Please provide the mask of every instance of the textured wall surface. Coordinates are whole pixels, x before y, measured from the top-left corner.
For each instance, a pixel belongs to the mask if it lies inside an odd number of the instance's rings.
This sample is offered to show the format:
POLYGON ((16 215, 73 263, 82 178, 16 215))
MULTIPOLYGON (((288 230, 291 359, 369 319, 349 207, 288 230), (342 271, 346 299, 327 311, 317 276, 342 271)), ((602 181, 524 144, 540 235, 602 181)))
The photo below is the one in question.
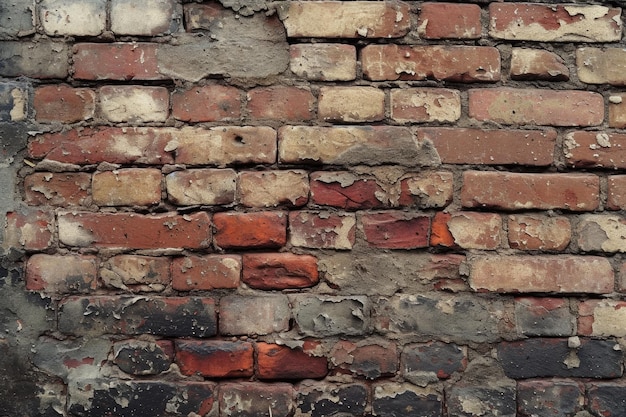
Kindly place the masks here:
POLYGON ((626 380, 623 375, 626 328, 626 60, 621 1, 572 3, 371 1, 1 0, 0 11, 0 417, 215 416, 363 416, 402 417, 503 416, 614 417, 626 415, 626 380))

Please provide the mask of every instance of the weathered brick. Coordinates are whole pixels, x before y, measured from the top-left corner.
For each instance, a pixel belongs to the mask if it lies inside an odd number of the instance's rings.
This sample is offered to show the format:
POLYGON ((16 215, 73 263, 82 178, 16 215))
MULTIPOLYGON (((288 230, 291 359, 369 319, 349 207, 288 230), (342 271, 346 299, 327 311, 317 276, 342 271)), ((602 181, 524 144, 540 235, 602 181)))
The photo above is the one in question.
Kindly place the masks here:
POLYGON ((370 379, 376 379, 382 376, 388 376, 395 375, 398 369, 398 354, 396 345, 392 342, 385 342, 373 343, 366 341, 358 343, 343 340, 336 343, 331 352, 331 361, 335 367, 334 371, 342 370, 348 372, 370 379))
POLYGON ((209 85, 205 86, 197 86, 190 89, 175 92, 172 96, 172 113, 175 119, 190 122, 208 122, 237 120, 241 115, 240 90, 235 87, 216 85, 209 85))
POLYGON ((410 88, 406 89, 392 89, 390 95, 391 117, 394 121, 403 123, 412 122, 452 122, 458 120, 461 115, 461 100, 459 91, 457 90, 438 88, 410 88))
POLYGON ((595 167, 611 169, 626 168, 626 135, 621 133, 611 133, 578 131, 569 133, 565 137, 563 150, 565 158, 567 164, 574 167, 595 167))
POLYGON ((132 339, 114 343, 114 357, 113 362, 124 372, 134 375, 156 375, 168 370, 174 359, 174 346, 172 342, 168 340, 160 340, 153 342, 132 339))
POLYGON ((535 80, 558 81, 569 81, 569 70, 560 56, 555 53, 546 50, 525 48, 513 48, 511 54, 510 75, 513 80, 535 80))
POLYGON ((394 249, 411 249, 428 247, 429 241, 430 217, 422 214, 416 214, 395 211, 391 212, 386 212, 362 214, 360 220, 366 240, 370 246, 381 248, 394 249))
POLYGON ((275 417, 288 417, 292 415, 293 409, 293 404, 294 390, 292 385, 286 383, 266 384, 255 382, 240 382, 220 384, 219 397, 220 416, 229 417, 256 417, 269 413, 275 417))
POLYGON ((609 127, 618 128, 626 128, 626 94, 622 93, 614 93, 609 96, 609 127))
POLYGON ((525 336, 568 336, 573 334, 575 319, 570 309, 569 303, 566 299, 558 298, 547 298, 519 297, 515 299, 515 317, 517 330, 525 336))
POLYGON ((148 169, 128 168, 111 171, 97 172, 93 175, 92 184, 92 195, 94 204, 101 206, 122 206, 129 205, 146 206, 158 204, 161 200, 161 186, 162 178, 161 171, 157 169, 148 169))
POLYGON ((370 329, 370 303, 366 296, 331 296, 321 295, 317 296, 307 295, 299 295, 292 298, 290 302, 293 306, 294 316, 299 332, 307 336, 322 337, 341 335, 362 335, 368 333, 370 329))
POLYGON ((365 407, 367 403, 367 389, 364 385, 358 384, 332 384, 325 381, 321 383, 307 381, 298 386, 296 404, 296 415, 300 416, 323 417, 345 414, 350 415, 361 415, 365 413, 365 407))
POLYGON ((385 115, 385 95, 384 91, 376 88, 368 87, 321 87, 319 95, 318 112, 319 118, 325 121, 338 122, 368 122, 379 121, 383 119, 385 115))
POLYGON ((578 310, 579 312, 578 323, 578 334, 587 336, 602 337, 612 336, 621 337, 626 336, 626 329, 623 327, 626 322, 626 302, 622 301, 606 300, 588 300, 580 302, 578 310))
POLYGON ((497 348, 498 356, 503 367, 505 374, 510 378, 519 379, 545 377, 592 378, 616 378, 622 375, 621 359, 622 355, 621 351, 614 348, 618 344, 612 340, 579 339, 580 345, 571 348, 567 338, 533 338, 517 341, 499 343, 497 348))
POLYGON ((597 5, 576 5, 572 4, 560 5, 547 5, 528 3, 492 3, 489 7, 490 20, 489 31, 490 36, 497 39, 516 40, 525 40, 543 42, 606 42, 619 41, 621 37, 621 9, 597 5))
POLYGON ((289 330, 291 317, 289 303, 287 297, 282 295, 262 296, 233 296, 224 296, 220 301, 220 321, 219 325, 220 333, 224 335, 264 335, 289 330), (250 320, 242 320, 242 317, 250 318, 250 320))
POLYGON ((237 174, 234 170, 228 169, 190 169, 188 170, 172 172, 166 176, 165 181, 168 197, 171 202, 179 206, 192 205, 227 205, 233 203, 235 199, 237 174))
POLYGON ((167 77, 159 73, 157 58, 157 44, 141 43, 77 43, 73 48, 73 75, 75 79, 90 80, 161 80, 167 77))
POLYGON ((451 233, 448 224, 452 216, 450 213, 444 212, 438 212, 432 217, 431 223, 430 246, 453 247, 455 246, 454 238, 451 233))
POLYGON ((290 46, 290 70, 298 76, 313 81, 347 81, 354 80, 356 76, 357 59, 356 58, 356 49, 353 45, 333 44, 296 44, 290 46))
POLYGON ((231 164, 272 164, 276 162, 277 148, 277 135, 274 129, 261 126, 244 126, 242 127, 218 127, 207 129, 184 128, 178 131, 168 144, 168 149, 175 151, 175 162, 190 165, 216 165, 221 166, 231 164))
POLYGON ((502 237, 502 220, 500 214, 489 213, 467 212, 452 213, 448 222, 448 228, 454 240, 455 244, 464 249, 472 249, 493 250, 501 247, 502 237))
POLYGON ((474 4, 434 3, 427 2, 422 4, 419 16, 418 31, 420 37, 427 39, 476 39, 480 38, 482 33, 481 16, 481 10, 479 6, 474 4))
POLYGON ((161 122, 167 120, 169 113, 169 94, 167 89, 163 87, 129 86, 105 86, 98 89, 99 99, 99 112, 102 117, 112 122, 136 122, 140 123, 153 122, 161 122))
POLYGON ((607 207, 612 210, 621 210, 626 208, 626 192, 623 191, 626 190, 626 175, 614 175, 608 177, 607 207))
POLYGON ((258 369, 257 376, 260 379, 317 379, 325 377, 328 372, 328 365, 325 357, 313 356, 306 348, 307 343, 305 341, 303 349, 297 348, 292 349, 288 347, 275 344, 265 343, 256 343, 258 369))
POLYGON ((95 257, 87 255, 82 256, 76 255, 65 256, 57 255, 35 254, 29 258, 26 267, 26 288, 31 291, 42 291, 48 293, 55 293, 59 294, 70 293, 87 293, 93 290, 97 287, 97 261, 95 257))
POLYGON ((561 216, 554 217, 541 215, 512 215, 508 217, 508 239, 510 247, 517 249, 528 250, 553 250, 560 251, 565 249, 569 244, 572 236, 570 222, 568 218, 561 216))
POLYGON ((330 206, 345 209, 357 209, 380 208, 385 206, 383 199, 384 191, 373 176, 359 176, 347 171, 333 172, 326 172, 320 171, 311 174, 311 199, 314 204, 326 206, 330 206))
POLYGON ((468 360, 467 355, 467 349, 452 343, 434 342, 429 343, 408 345, 404 347, 401 357, 401 368, 404 378, 417 385, 424 386, 429 383, 437 382, 441 379, 448 379, 455 373, 464 371, 466 369, 468 360))
POLYGON ((325 212, 298 211, 289 213, 290 242, 293 246, 310 248, 351 249, 355 241, 356 217, 352 214, 345 214, 325 212))
POLYGON ((261 87, 250 90, 247 95, 247 108, 251 117, 257 119, 277 119, 283 121, 291 121, 308 120, 312 118, 314 109, 315 98, 309 89, 294 87, 289 87, 275 86, 273 87, 261 87))
POLYGON ((239 285, 242 267, 241 255, 220 255, 210 254, 201 256, 191 255, 174 259, 171 266, 172 280, 172 288, 179 291, 202 290, 210 290, 224 288, 237 288, 239 285))
POLYGON ((524 381, 519 381, 517 387, 518 415, 522 417, 541 416, 547 415, 560 416, 574 415, 583 410, 585 402, 585 389, 582 383, 570 380, 528 380, 524 381))
POLYGON ((2 4, 2 11, 0 14, 0 39, 9 39, 15 37, 20 37, 29 35, 35 32, 34 6, 18 0, 13 1, 7 1, 2 4))
POLYGON ((581 218, 577 228, 578 237, 577 242, 581 250, 586 251, 596 251, 613 253, 620 252, 626 252, 626 247, 623 242, 626 237, 626 224, 622 216, 614 215, 604 215, 598 214, 596 215, 587 215, 581 218))
POLYGON ((565 255, 559 256, 489 256, 476 258, 472 261, 469 279, 472 289, 482 292, 488 291, 495 292, 518 292, 522 293, 531 292, 582 293, 606 294, 613 291, 614 279, 613 269, 607 259, 602 257, 565 255), (594 279, 590 280, 591 275, 594 279))
POLYGON ((626 292, 626 262, 624 262, 618 265, 618 267, 619 271, 616 277, 616 290, 621 293, 622 293, 626 292))
POLYGON ((317 259, 310 255, 300 255, 289 253, 261 253, 257 254, 247 254, 243 255, 243 268, 242 279, 249 287, 266 290, 279 290, 311 287, 317 284, 319 280, 317 264, 317 259))
POLYGON ((420 141, 430 141, 436 150, 442 163, 455 164, 511 165, 547 166, 552 164, 554 160, 554 151, 557 133, 554 129, 538 130, 509 130, 505 129, 489 130, 470 128, 448 128, 431 127, 418 129, 417 134, 420 141))
POLYGON ((255 212, 251 213, 229 212, 215 213, 213 220, 215 227, 215 243, 218 247, 225 248, 278 248, 284 246, 287 240, 287 217, 285 213, 279 212, 255 212))
POLYGON ((563 209, 573 211, 593 211, 599 206, 599 179, 596 175, 584 174, 537 174, 494 172, 466 171, 463 175, 463 186, 461 192, 461 202, 464 207, 496 208, 506 210, 535 209, 563 209))
POLYGON ((425 392, 410 384, 388 383, 383 383, 374 385, 372 403, 373 415, 379 417, 421 416, 426 417, 439 417, 443 415, 443 399, 441 395, 433 392, 425 392))
POLYGON ((30 205, 75 206, 79 206, 85 204, 89 196, 89 191, 91 187, 91 175, 86 173, 51 173, 37 172, 24 177, 24 183, 25 201, 30 205))
POLYGON ((174 162, 173 156, 164 150, 168 142, 172 140, 173 131, 169 129, 141 128, 96 128, 76 129, 63 132, 39 135, 28 143, 29 157, 72 164, 96 164, 102 162, 107 162, 117 164, 165 164, 174 162))
POLYGON ((452 386, 446 393, 446 403, 449 415, 469 417, 478 417, 482 415, 515 417, 516 405, 516 391, 515 386, 504 383, 493 386, 480 381, 479 383, 469 384, 462 383, 452 386))
POLYGON ((312 2, 296 1, 280 7, 279 11, 289 37, 345 38, 390 38, 403 36, 410 30, 410 9, 408 3, 393 1, 389 1, 374 3, 364 1, 346 2, 330 2, 316 1, 312 2))
POLYGON ((64 84, 59 85, 43 86, 35 89, 33 105, 37 122, 51 122, 72 123, 90 119, 93 117, 95 110, 95 92, 87 88, 73 88, 64 84))
POLYGON ((134 290, 145 292, 156 291, 163 291, 170 283, 170 259, 165 257, 154 257, 134 255, 117 255, 101 263, 99 272, 102 282, 109 287, 134 290))
POLYGON ((66 299, 62 302, 59 313, 59 331, 68 334, 86 336, 93 336, 107 334, 118 334, 133 335, 148 334, 173 337, 210 337, 216 335, 217 323, 214 300, 210 298, 188 297, 150 297, 104 296, 80 297, 74 296, 66 299))
POLYGON ((360 57, 362 62, 364 76, 371 81, 396 80, 421 80, 432 79, 440 81, 465 82, 494 82, 500 80, 500 53, 495 47, 479 46, 451 46, 433 45, 423 46, 387 45, 368 45, 362 49, 360 57))
POLYGON ((29 89, 28 85, 24 83, 6 82, 0 82, 0 122, 20 122, 25 120, 29 115, 31 106, 29 98, 29 89))
POLYGON ((480 121, 490 121, 505 124, 523 124, 566 126, 593 126, 602 124, 604 117, 604 101, 602 96, 595 92, 571 90, 559 91, 544 89, 520 89, 503 87, 488 89, 475 89, 469 90, 469 116, 480 121))
POLYGON ((45 250, 51 247, 54 241, 53 233, 55 228, 54 213, 47 211, 34 208, 19 208, 18 210, 6 213, 6 227, 4 230, 2 244, 0 247, 9 248, 19 248, 28 251, 40 251, 45 250))
POLYGON ((409 166, 432 165, 438 162, 438 158, 432 151, 416 141, 408 128, 395 126, 359 126, 337 127, 297 126, 284 126, 279 129, 279 163, 286 164, 311 164, 309 163, 340 165, 378 165, 388 163, 409 166))
POLYGON ((239 174, 238 190, 241 204, 248 207, 274 207, 283 205, 290 207, 297 207, 305 205, 308 201, 310 188, 308 174, 306 171, 294 170, 289 170, 283 171, 273 170, 271 171, 249 172, 243 172, 239 174))
POLYGON ((626 77, 624 76, 623 69, 626 64, 626 52, 621 48, 600 48, 584 47, 576 49, 576 61, 578 76, 581 81, 588 84, 608 84, 620 86, 626 85, 626 77))
POLYGON ((44 79, 50 79, 55 78, 62 79, 68 77, 69 67, 68 59, 69 49, 67 43, 41 39, 37 42, 30 42, 8 41, 0 42, 0 76, 9 77, 16 77, 23 76, 44 79))
POLYGON ((176 362, 184 375, 198 375, 211 378, 224 378, 247 377, 252 376, 254 359, 253 358, 254 350, 252 344, 248 342, 234 342, 213 340, 209 341, 176 340, 176 362))
POLYGON ((621 381, 610 382, 594 382, 586 385, 588 402, 588 409, 598 415, 614 417, 626 414, 626 399, 624 395, 626 387, 621 381))
POLYGON ((208 215, 204 212, 187 215, 178 215, 170 213, 151 215, 144 215, 132 213, 67 213, 60 213, 58 218, 59 238, 60 242, 68 246, 83 247, 152 249, 168 247, 173 248, 207 248, 211 242, 211 223, 208 215))
POLYGON ((79 2, 75 0, 42 0, 39 9, 39 20, 45 33, 52 36, 95 36, 101 34, 106 28, 106 0, 92 0, 79 2))
POLYGON ((421 208, 444 207, 452 202, 454 182, 452 173, 444 171, 437 171, 433 172, 424 172, 417 174, 410 174, 403 176, 400 180, 400 195, 397 203, 401 206, 416 206, 421 208))
POLYGON ((173 0, 154 0, 148 3, 135 0, 111 0, 110 9, 111 30, 118 35, 134 35, 153 36, 176 31, 177 27, 176 18, 180 18, 181 9, 178 11, 177 2, 173 0))
POLYGON ((490 300, 468 295, 457 295, 433 293, 424 293, 415 295, 404 294, 381 300, 376 304, 373 316, 377 330, 384 334, 415 335, 429 339, 443 339, 467 344, 467 341, 482 342, 498 340, 501 336, 499 329, 503 307, 502 300, 490 300))

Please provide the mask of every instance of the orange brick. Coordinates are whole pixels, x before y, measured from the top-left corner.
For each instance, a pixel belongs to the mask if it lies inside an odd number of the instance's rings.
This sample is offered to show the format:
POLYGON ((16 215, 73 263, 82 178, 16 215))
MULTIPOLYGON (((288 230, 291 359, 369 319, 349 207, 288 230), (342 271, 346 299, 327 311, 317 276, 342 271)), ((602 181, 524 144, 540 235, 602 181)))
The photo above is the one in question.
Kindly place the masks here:
POLYGON ((228 212, 214 214, 215 234, 215 241, 216 245, 222 248, 278 248, 286 245, 287 233, 287 217, 285 213, 277 212, 258 212, 250 213, 228 212))

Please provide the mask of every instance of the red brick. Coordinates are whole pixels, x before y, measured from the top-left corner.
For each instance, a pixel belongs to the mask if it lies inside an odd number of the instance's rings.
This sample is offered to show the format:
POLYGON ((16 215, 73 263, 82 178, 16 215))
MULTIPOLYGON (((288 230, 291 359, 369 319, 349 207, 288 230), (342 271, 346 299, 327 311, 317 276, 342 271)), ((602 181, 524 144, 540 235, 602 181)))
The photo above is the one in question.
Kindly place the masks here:
POLYGON ((69 293, 87 293, 93 290, 97 287, 97 261, 94 256, 84 255, 71 255, 65 256, 57 255, 35 254, 28 259, 26 266, 26 289, 32 291, 42 291, 48 293, 56 293, 60 294, 69 293))
POLYGON ((275 86, 273 87, 261 87, 250 90, 247 95, 247 108, 251 117, 257 119, 270 119, 286 121, 310 120, 313 116, 315 99, 310 90, 296 87, 289 87, 275 86))
POLYGON ((230 204, 234 202, 236 190, 236 182, 237 176, 234 170, 228 169, 190 169, 182 171, 176 171, 167 175, 165 180, 168 198, 173 203, 177 205, 211 205, 230 204))
POLYGON ((471 128, 444 128, 435 127, 419 129, 416 133, 420 141, 430 141, 434 146, 443 163, 452 164, 512 165, 548 166, 554 162, 554 150, 557 136, 557 132, 552 129, 540 130, 487 130, 471 128))
POLYGON ((164 148, 172 138, 173 130, 163 129, 132 127, 123 128, 116 128, 76 129, 63 132, 39 135, 28 143, 28 153, 31 158, 42 159, 80 165, 108 162, 116 164, 169 164, 174 163, 174 158, 164 148))
POLYGON ((297 211, 299 212, 289 212, 290 243, 294 246, 312 248, 345 249, 351 249, 355 241, 355 228, 356 220, 354 214, 344 214, 324 212, 297 211))
POLYGON ((312 355, 305 350, 296 348, 292 349, 288 347, 275 344, 265 343, 257 343, 258 365, 257 377, 260 379, 315 379, 325 377, 328 371, 328 365, 325 357, 317 357, 312 355))
POLYGON ((612 336, 617 337, 622 337, 626 336, 626 301, 612 300, 588 300, 580 302, 578 310, 579 313, 578 334, 587 336, 606 337, 612 336))
POLYGON ((359 1, 341 2, 329 2, 315 1, 311 2, 295 1, 280 9, 282 19, 289 37, 344 38, 390 38, 403 36, 410 30, 410 9, 407 3, 394 1, 376 2, 359 1))
POLYGON ((191 165, 216 165, 220 166, 232 164, 272 164, 276 162, 277 148, 277 135, 275 130, 269 127, 259 126, 245 126, 241 127, 218 127, 207 129, 184 128, 177 131, 176 138, 171 141, 169 145, 175 152, 175 159, 176 163, 191 165))
POLYGON ((512 48, 510 75, 513 80, 535 80, 558 81, 565 81, 569 80, 569 70, 564 61, 560 56, 555 53, 548 51, 539 49, 519 48, 512 48))
POLYGON ((571 238, 571 227, 569 219, 562 216, 552 217, 541 215, 513 215, 508 217, 508 236, 509 244, 512 248, 526 250, 553 250, 560 251, 565 249, 569 245, 571 238))
POLYGON ((242 269, 242 261, 239 255, 211 255, 198 256, 192 255, 173 259, 171 267, 172 285, 173 289, 182 291, 201 290, 209 290, 227 288, 238 288, 242 269))
POLYGON ((398 369, 398 352, 395 343, 374 344, 354 343, 343 339, 334 346, 331 352, 331 362, 336 366, 335 371, 350 372, 368 379, 374 379, 384 376, 394 375, 398 369))
POLYGON ((161 186, 162 178, 161 171, 157 169, 150 169, 128 168, 111 171, 97 172, 93 175, 92 186, 92 194, 94 204, 102 206, 147 206, 159 204, 161 200, 161 186))
POLYGON ((74 46, 74 54, 73 58, 74 78, 86 80, 118 80, 122 81, 135 80, 161 80, 167 78, 159 73, 157 57, 157 44, 145 43, 79 43, 74 46))
POLYGON ((626 134, 618 133, 612 133, 579 131, 567 134, 564 141, 563 151, 567 164, 574 167, 594 167, 612 169, 626 168, 626 134))
POLYGON ((102 281, 107 286, 126 290, 147 292, 158 291, 162 291, 169 285, 171 280, 170 273, 170 258, 164 257, 156 257, 133 255, 117 255, 101 263, 99 274, 102 281))
POLYGON ((225 296, 220 301, 220 321, 219 323, 220 333, 224 335, 265 335, 277 332, 289 331, 291 314, 288 297, 282 295, 260 296, 246 295, 248 296, 225 296), (250 318, 245 320, 241 317, 250 318))
POLYGON ((437 212, 433 218, 431 224, 430 246, 454 247, 455 243, 454 238, 450 231, 448 227, 448 223, 452 216, 450 213, 441 212, 437 212))
POLYGON ((502 224, 502 220, 499 214, 470 212, 459 212, 451 215, 448 224, 448 228, 454 240, 455 244, 464 249, 472 249, 493 250, 501 247, 502 224))
POLYGON ((290 68, 293 73, 300 77, 313 81, 347 81, 354 80, 356 76, 357 59, 356 58, 356 49, 353 45, 335 44, 321 44, 302 44, 290 45, 290 68))
POLYGON ((265 290, 279 290, 311 287, 317 284, 319 280, 317 264, 317 259, 310 255, 300 255, 289 253, 262 253, 258 254, 245 254, 243 257, 243 274, 242 279, 249 287, 265 290))
POLYGON ((450 89, 436 88, 423 88, 416 88, 392 89, 390 95, 391 117, 394 121, 405 123, 408 122, 452 122, 458 120, 461 115, 461 99, 459 91, 450 89))
POLYGON ((490 20, 489 35, 497 39, 538 41, 543 42, 604 42, 619 41, 621 37, 621 9, 595 5, 560 5, 524 3, 492 3, 489 7, 490 20))
POLYGON ((88 203, 89 192, 91 187, 91 175, 86 173, 52 173, 36 172, 24 178, 25 201, 30 205, 46 205, 66 207, 67 206, 80 206, 88 203))
POLYGON ((59 213, 59 241, 68 246, 83 247, 148 249, 171 248, 176 249, 191 248, 196 249, 210 247, 211 239, 211 223, 208 215, 204 212, 186 215, 180 215, 169 213, 153 215, 143 215, 131 213, 59 213))
POLYGON ((559 256, 501 256, 479 257, 471 261, 469 282, 472 289, 481 292, 526 293, 539 292, 607 294, 613 292, 614 280, 614 274, 612 266, 606 258, 587 256, 563 255, 559 256))
POLYGON ((400 195, 398 201, 398 205, 425 208, 440 207, 444 207, 452 202, 454 183, 452 172, 438 171, 434 172, 424 172, 417 174, 410 174, 403 176, 400 180, 400 195))
POLYGON ((286 245, 287 235, 287 217, 285 213, 279 212, 258 212, 252 213, 224 212, 215 214, 213 219, 215 227, 215 243, 218 247, 225 248, 278 248, 286 245))
POLYGON ((417 214, 411 214, 403 212, 382 212, 378 213, 363 214, 361 220, 366 240, 370 246, 392 249, 408 249, 428 247, 429 239, 430 217, 417 214))
POLYGON ((338 172, 315 172, 311 174, 311 198, 313 203, 319 205, 330 206, 349 210, 356 209, 381 208, 385 206, 382 197, 385 193, 374 177, 366 176, 359 176, 346 171, 338 172))
POLYGON ((422 4, 419 16, 418 31, 420 37, 427 39, 476 39, 480 38, 482 33, 481 18, 481 10, 478 5, 470 4, 438 3, 427 3, 422 4))
POLYGON ((95 109, 95 100, 96 96, 93 90, 86 88, 73 88, 65 84, 57 85, 43 86, 35 89, 33 103, 37 122, 49 122, 72 123, 87 120, 93 117, 95 109))
POLYGON ((53 235, 55 228, 54 213, 33 208, 20 208, 19 210, 6 213, 6 229, 4 229, 4 238, 0 247, 9 248, 20 248, 27 251, 38 251, 45 250, 51 247, 54 241, 53 235))
POLYGON ((368 122, 379 121, 383 119, 385 115, 385 93, 383 90, 371 87, 351 86, 349 87, 321 87, 319 92, 318 117, 324 121, 347 122, 368 122))
POLYGON ((175 92, 172 96, 172 115, 178 120, 190 122, 209 122, 218 121, 235 120, 239 118, 241 114, 240 91, 238 88, 218 85, 210 85, 206 86, 198 86, 187 90, 175 92))
POLYGON ((159 87, 132 85, 120 85, 116 86, 105 86, 98 89, 99 101, 98 111, 100 116, 112 122, 129 122, 134 123, 163 122, 168 118, 169 112, 169 91, 164 87, 159 87))
POLYGON ((495 208, 506 210, 537 209, 563 209, 573 211, 594 211, 599 205, 599 177, 589 174, 536 174, 497 172, 466 171, 463 176, 464 183, 461 192, 461 204, 465 207, 472 208, 476 207, 495 208))
POLYGON ((621 210, 626 209, 626 175, 614 175, 608 177, 607 207, 612 210, 621 210))
POLYGON ((570 90, 566 91, 558 91, 543 89, 519 89, 503 87, 498 88, 469 90, 469 116, 480 121, 489 121, 506 124, 524 124, 566 126, 592 126, 602 124, 604 117, 604 101, 602 96, 596 92, 570 90))
POLYGON ((371 81, 396 80, 421 80, 432 79, 440 81, 467 82, 494 82, 500 80, 500 53, 495 47, 471 46, 443 46, 439 45, 417 46, 393 45, 368 45, 361 50, 361 58, 364 76, 371 81))
POLYGON ((243 172, 239 174, 239 183, 238 188, 241 204, 248 207, 274 207, 282 205, 290 207, 297 207, 305 205, 308 201, 310 188, 308 175, 306 171, 292 170, 285 171, 271 170, 273 171, 249 172, 243 172))
POLYGON ((198 375, 211 378, 223 378, 246 377, 252 376, 253 372, 253 358, 254 350, 252 344, 248 342, 210 341, 176 340, 176 362, 179 366, 182 374, 187 375, 198 375))

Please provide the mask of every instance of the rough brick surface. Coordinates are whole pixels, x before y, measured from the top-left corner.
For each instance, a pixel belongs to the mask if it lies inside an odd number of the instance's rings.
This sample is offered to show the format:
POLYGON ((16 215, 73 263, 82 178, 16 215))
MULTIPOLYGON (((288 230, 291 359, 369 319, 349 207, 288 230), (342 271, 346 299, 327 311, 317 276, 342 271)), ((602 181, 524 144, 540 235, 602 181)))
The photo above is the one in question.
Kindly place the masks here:
POLYGON ((171 202, 181 206, 202 204, 200 205, 212 205, 229 204, 233 202, 235 198, 236 186, 236 175, 235 171, 228 169, 189 169, 191 170, 177 171, 167 175, 165 181, 168 197, 171 202))
POLYGON ((161 186, 162 178, 161 171, 156 169, 136 169, 131 168, 125 169, 95 173, 92 180, 92 196, 94 204, 105 206, 119 206, 130 205, 147 206, 157 204, 161 201, 161 186))
POLYGON ((461 99, 458 91, 449 89, 431 88, 416 88, 414 89, 395 89, 391 91, 390 99, 391 113, 391 117, 394 121, 401 122, 453 122, 459 119, 461 114, 461 99))
POLYGON ((125 80, 129 79, 144 80, 157 80, 165 78, 158 70, 156 53, 158 45, 149 43, 114 43, 110 44, 92 43, 77 43, 73 49, 73 69, 75 78, 87 80, 125 80))
POLYGON ((312 287, 318 282, 319 278, 316 258, 309 255, 299 255, 287 253, 261 253, 259 254, 248 254, 243 257, 243 266, 242 279, 249 287, 267 290, 276 290, 312 287))
POLYGON ((58 86, 49 86, 41 87, 35 90, 33 104, 36 115, 36 119, 41 122, 51 122, 72 123, 92 118, 95 110, 95 91, 85 88, 73 88, 66 85, 60 85, 58 86))
POLYGON ((172 261, 171 269, 172 281, 172 288, 182 291, 199 290, 208 290, 224 288, 237 288, 239 285, 242 266, 242 262, 240 256, 234 255, 205 255, 203 256, 191 256, 176 258, 172 261))
POLYGON ((231 120, 237 119, 241 116, 240 90, 236 88, 232 87, 216 85, 210 85, 177 92, 172 95, 172 112, 174 117, 179 120, 191 122, 209 122, 231 120))
POLYGON ((569 80, 569 70, 560 56, 550 52, 538 49, 522 48, 515 48, 512 50, 510 74, 511 78, 517 80, 537 80, 560 81, 565 81, 569 80))
POLYGON ((626 135, 619 133, 589 132, 579 131, 567 134, 565 139, 563 152, 566 162, 571 165, 580 167, 619 168, 626 167, 626 135))
POLYGON ((419 16, 418 31, 421 37, 428 39, 471 39, 480 38, 482 32, 481 23, 481 10, 478 5, 468 4, 440 3, 432 3, 426 2, 421 7, 419 16))
POLYGON ((385 93, 381 90, 368 87, 322 87, 320 91, 318 109, 318 115, 322 120, 334 122, 370 122, 382 120, 385 114, 385 93))
POLYGON ((248 247, 267 248, 276 248, 285 245, 287 238, 287 217, 285 213, 277 212, 256 212, 254 213, 219 213, 215 214, 213 219, 215 227, 215 242, 217 246, 224 248, 244 248, 248 247))
POLYGON ((241 377, 251 376, 253 372, 253 347, 251 343, 245 342, 210 341, 202 341, 180 340, 176 342, 176 362, 180 367, 182 373, 188 375, 199 375, 212 378, 241 377))
POLYGON ((99 112, 103 117, 112 122, 161 122, 167 119, 169 112, 169 95, 167 89, 160 87, 120 86, 106 86, 99 89, 99 112))
POLYGON ((148 292, 157 291, 163 291, 169 285, 171 280, 170 267, 170 259, 162 257, 154 257, 134 255, 117 255, 102 263, 99 271, 100 277, 105 285, 115 288, 148 292))
POLYGON ((356 49, 353 45, 333 44, 298 44, 290 46, 290 70, 299 76, 310 80, 325 81, 348 81, 356 78, 357 59, 356 58, 356 49))

